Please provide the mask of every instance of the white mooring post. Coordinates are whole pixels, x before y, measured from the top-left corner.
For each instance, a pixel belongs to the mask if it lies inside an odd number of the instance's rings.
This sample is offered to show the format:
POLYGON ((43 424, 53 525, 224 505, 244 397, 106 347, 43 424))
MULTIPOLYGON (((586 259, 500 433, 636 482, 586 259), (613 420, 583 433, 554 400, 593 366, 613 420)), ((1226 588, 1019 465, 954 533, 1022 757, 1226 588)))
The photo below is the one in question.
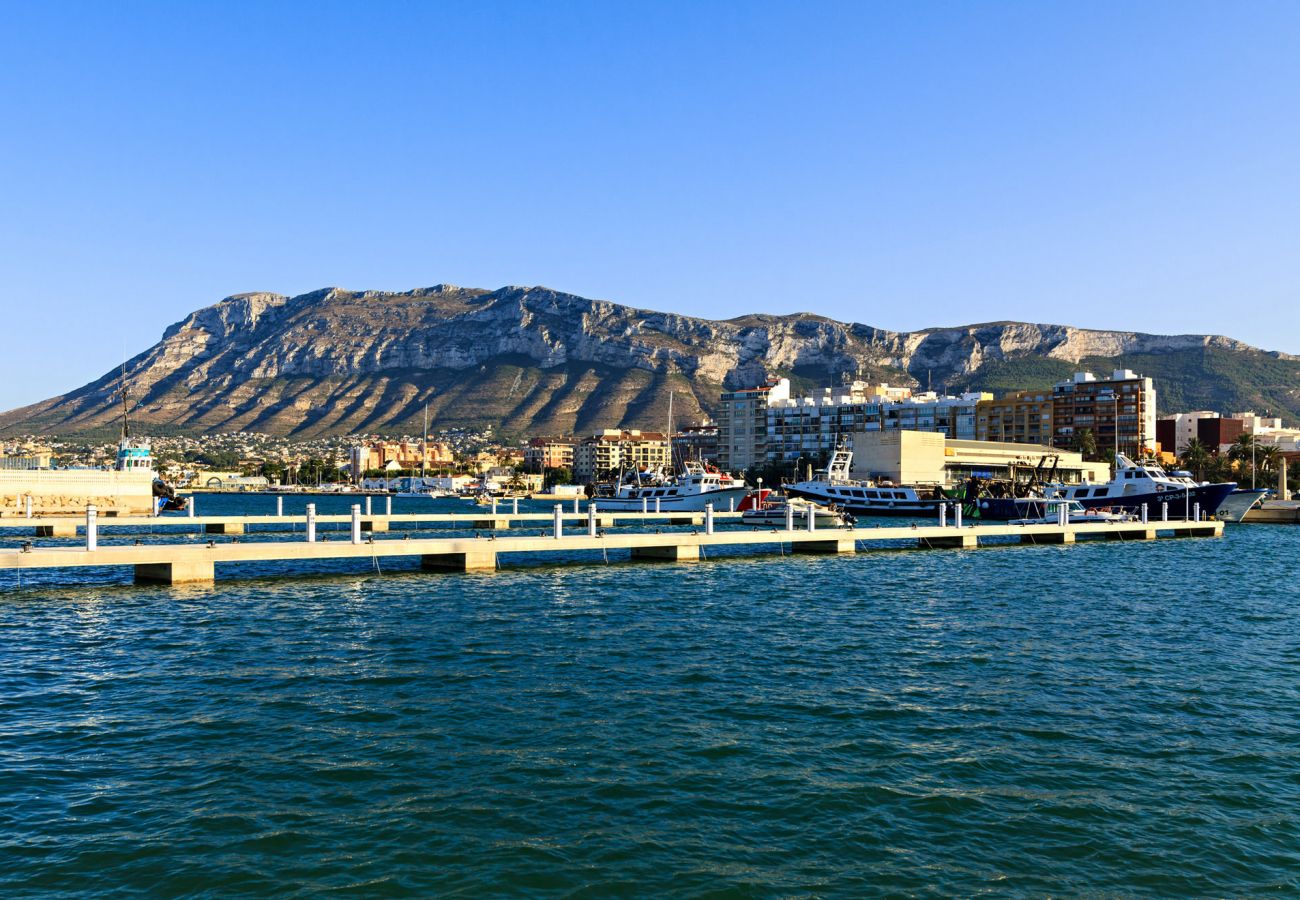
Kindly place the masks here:
POLYGON ((1069 517, 1070 511, 1067 503, 1060 504, 1061 514, 1061 523, 1063 527, 1068 527, 1069 523, 1069 517))
POLYGON ((491 507, 492 515, 496 517, 498 510, 498 498, 494 497, 491 500, 491 507))
POLYGON ((192 494, 191 494, 187 505, 188 517, 193 518, 196 516, 196 497, 192 494))
POLYGON ((794 531, 794 508, 787 500, 786 513, 786 531, 794 531))
POLYGON ((1193 519, 1197 522, 1201 521, 1201 506, 1199 502, 1197 502, 1193 505, 1194 513, 1193 519))
POLYGON ((643 515, 648 514, 648 498, 642 495, 641 502, 641 511, 643 515))
POLYGON ((97 508, 92 504, 86 507, 86 523, 85 527, 86 547, 86 551, 93 551, 97 549, 97 508))
POLYGON ((943 528, 947 526, 947 502, 941 502, 938 509, 939 515, 939 527, 943 528))
POLYGON ((361 504, 353 504, 351 507, 351 543, 356 545, 361 543, 361 504))
POLYGON ((705 534, 710 535, 714 533, 714 508, 712 503, 707 503, 705 507, 705 534))
POLYGON ((562 504, 557 503, 554 508, 553 521, 553 537, 558 540, 562 538, 563 530, 563 509, 562 504))
POLYGON ((808 532, 813 532, 815 529, 816 517, 816 507, 810 503, 807 508, 806 528, 808 532))
POLYGON ((313 502, 306 505, 306 538, 307 542, 316 542, 316 506, 313 502))
POLYGON ((574 513, 576 514, 580 513, 579 497, 575 495, 574 500, 574 513))
POLYGON ((962 505, 960 501, 954 502, 954 525, 957 529, 962 527, 962 505))
POLYGON ((511 514, 517 516, 518 514, 518 497, 514 497, 512 500, 512 510, 511 514))
POLYGON ((25 498, 25 508, 26 518, 29 519, 33 518, 33 498, 29 493, 25 498))
POLYGON ((1162 501, 1161 506, 1161 522, 1168 522, 1168 501, 1162 501))
POLYGON ((277 496, 276 501, 276 513, 277 517, 282 517, 284 513, 283 512, 283 496, 277 496))
POLYGON ((1148 504, 1144 503, 1141 506, 1141 521, 1144 525, 1148 523, 1148 504))
POLYGON ((655 496, 654 511, 658 515, 661 511, 661 498, 655 496))
POLYGON ((367 516, 372 515, 372 496, 368 495, 365 498, 365 512, 367 516))
POLYGON ((597 536, 597 522, 596 507, 594 503, 589 503, 588 508, 588 536, 593 538, 597 536))
POLYGON ((392 516, 392 503, 393 499, 391 495, 387 495, 385 499, 385 516, 392 516))
POLYGON ((735 498, 733 495, 730 499, 730 512, 735 512, 735 498))

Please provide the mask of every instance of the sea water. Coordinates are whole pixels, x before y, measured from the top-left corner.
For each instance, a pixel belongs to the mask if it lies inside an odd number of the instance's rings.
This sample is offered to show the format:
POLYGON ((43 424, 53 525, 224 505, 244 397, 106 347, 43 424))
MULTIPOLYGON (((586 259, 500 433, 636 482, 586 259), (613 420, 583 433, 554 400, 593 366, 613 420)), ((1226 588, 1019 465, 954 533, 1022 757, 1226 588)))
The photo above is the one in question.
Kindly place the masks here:
MULTIPOLYGON (((220 571, 215 587, 133 587, 127 571, 0 574, 0 895, 184 894, 541 895, 857 896, 875 894, 1251 894, 1300 892, 1300 561, 1300 528, 1230 525, 1224 538, 868 553, 839 557, 716 554, 700 564, 636 563, 587 556, 580 566, 508 560, 495 575, 426 574, 397 559, 323 564, 308 578, 287 563, 220 571)), ((269 512, 271 499, 199 497, 200 512, 269 512)), ((322 511, 342 512, 355 498, 325 498, 322 511)))

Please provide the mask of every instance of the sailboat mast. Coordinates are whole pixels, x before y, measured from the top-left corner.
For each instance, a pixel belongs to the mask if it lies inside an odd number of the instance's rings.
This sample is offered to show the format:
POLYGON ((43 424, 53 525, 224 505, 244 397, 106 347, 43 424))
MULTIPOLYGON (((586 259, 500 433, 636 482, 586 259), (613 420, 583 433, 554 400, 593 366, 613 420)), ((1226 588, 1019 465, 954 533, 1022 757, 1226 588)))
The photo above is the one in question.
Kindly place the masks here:
POLYGON ((122 385, 121 389, 122 403, 122 439, 126 439, 130 436, 129 431, 127 381, 126 361, 124 360, 122 366, 122 385))
POLYGON ((428 431, 428 407, 426 402, 424 406, 423 423, 423 435, 421 447, 422 458, 421 461, 421 474, 422 482, 426 475, 427 453, 428 431))
POLYGON ((667 443, 668 466, 675 472, 676 468, 673 452, 672 443, 673 413, 673 406, 674 392, 670 390, 667 417, 667 423, 665 435, 667 443))

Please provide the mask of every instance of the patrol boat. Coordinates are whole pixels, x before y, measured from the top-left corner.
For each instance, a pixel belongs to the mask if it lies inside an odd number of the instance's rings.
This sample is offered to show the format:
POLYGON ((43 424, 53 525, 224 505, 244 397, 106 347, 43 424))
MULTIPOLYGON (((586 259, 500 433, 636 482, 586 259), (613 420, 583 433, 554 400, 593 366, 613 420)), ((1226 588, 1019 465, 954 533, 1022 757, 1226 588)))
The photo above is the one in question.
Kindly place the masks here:
POLYGON ((839 508, 852 515, 885 516, 935 516, 942 498, 937 488, 922 493, 915 488, 880 485, 872 481, 853 480, 849 478, 853 453, 849 449, 842 447, 835 450, 827 467, 817 471, 811 479, 783 486, 788 495, 839 508))

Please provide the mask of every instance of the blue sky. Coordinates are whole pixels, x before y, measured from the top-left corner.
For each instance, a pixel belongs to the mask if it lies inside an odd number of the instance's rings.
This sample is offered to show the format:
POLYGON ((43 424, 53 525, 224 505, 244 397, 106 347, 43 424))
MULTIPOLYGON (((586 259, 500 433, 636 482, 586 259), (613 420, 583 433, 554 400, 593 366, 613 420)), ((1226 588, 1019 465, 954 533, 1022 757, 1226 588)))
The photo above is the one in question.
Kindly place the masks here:
POLYGON ((154 342, 169 323, 228 294, 259 289, 292 294, 330 285, 399 290, 445 282, 482 287, 533 283, 625 303, 715 317, 804 310, 895 329, 1013 319, 1168 333, 1223 332, 1269 349, 1300 350, 1300 3, 470 3, 124 4, 8 4, 0 37, 0 258, 5 295, 0 409, 74 389, 154 342))

